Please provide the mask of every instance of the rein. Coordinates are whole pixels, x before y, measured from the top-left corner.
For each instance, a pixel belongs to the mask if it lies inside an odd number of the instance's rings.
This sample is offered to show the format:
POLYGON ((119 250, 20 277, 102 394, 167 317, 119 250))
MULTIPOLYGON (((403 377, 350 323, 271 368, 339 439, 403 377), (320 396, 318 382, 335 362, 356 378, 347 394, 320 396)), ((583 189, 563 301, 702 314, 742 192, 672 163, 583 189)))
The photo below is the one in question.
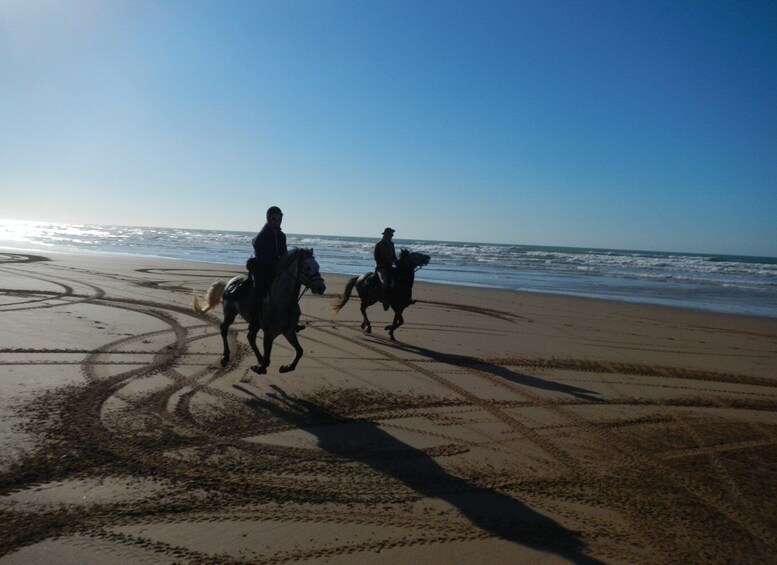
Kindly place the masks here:
POLYGON ((308 291, 311 283, 315 280, 322 278, 320 274, 321 273, 317 274, 317 278, 312 278, 307 285, 300 274, 302 267, 303 260, 301 254, 297 259, 297 272, 295 276, 295 280, 303 287, 296 299, 296 303, 299 303, 304 293, 308 291))
POLYGON ((409 278, 412 274, 414 277, 414 274, 420 270, 423 266, 424 265, 419 265, 415 267, 413 267, 412 272, 406 273, 401 273, 403 274, 397 273, 395 275, 394 280, 401 279, 409 278))

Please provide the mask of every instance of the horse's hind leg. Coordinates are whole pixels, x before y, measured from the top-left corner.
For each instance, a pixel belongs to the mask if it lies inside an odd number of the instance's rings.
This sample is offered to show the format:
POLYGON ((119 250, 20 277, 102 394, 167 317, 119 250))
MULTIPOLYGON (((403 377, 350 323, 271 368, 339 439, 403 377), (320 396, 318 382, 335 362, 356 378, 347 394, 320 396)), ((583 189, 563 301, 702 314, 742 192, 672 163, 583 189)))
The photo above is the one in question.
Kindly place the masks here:
POLYGON ((280 367, 279 372, 284 373, 294 371, 299 361, 303 355, 303 349, 300 344, 295 331, 293 330, 283 334, 291 345, 292 345, 295 351, 295 357, 292 363, 280 367))
POLYGON ((224 319, 220 327, 221 336, 223 341, 223 355, 220 363, 222 367, 225 367, 228 363, 230 359, 230 351, 228 343, 228 332, 229 328, 234 321, 237 315, 237 311, 232 303, 224 303, 224 319))

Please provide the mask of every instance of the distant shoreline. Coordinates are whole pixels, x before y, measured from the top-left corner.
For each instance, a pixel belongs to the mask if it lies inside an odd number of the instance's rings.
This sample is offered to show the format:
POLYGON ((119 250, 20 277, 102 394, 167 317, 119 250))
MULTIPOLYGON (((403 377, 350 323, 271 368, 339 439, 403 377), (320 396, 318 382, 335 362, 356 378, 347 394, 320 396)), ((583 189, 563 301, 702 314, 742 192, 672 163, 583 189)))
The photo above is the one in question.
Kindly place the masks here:
MULTIPOLYGON (((774 320, 777 316, 773 316, 735 312, 723 312, 716 310, 701 308, 690 305, 686 306, 672 305, 634 300, 581 295, 570 293, 523 289, 516 289, 424 280, 416 280, 415 285, 417 289, 423 286, 438 286, 449 290, 458 288, 493 293, 522 294, 553 299, 581 300, 587 302, 598 302, 606 304, 622 304, 635 307, 664 310, 668 312, 691 312, 701 314, 718 315, 757 319, 774 320)), ((5 247, 0 246, 0 254, 27 254, 44 257, 55 260, 57 255, 69 257, 82 257, 85 261, 92 257, 99 259, 99 257, 121 259, 127 259, 133 262, 157 262, 174 261, 181 264, 207 265, 234 271, 236 277, 245 272, 242 266, 229 263, 170 257, 142 255, 135 253, 123 253, 92 250, 66 251, 49 251, 38 249, 28 249, 5 247)), ((342 288, 330 286, 329 281, 336 280, 344 286, 351 277, 360 275, 356 273, 346 273, 321 270, 328 283, 327 294, 342 292, 342 288)))
MULTIPOLYGON (((777 259, 740 256, 564 247, 400 239, 395 240, 397 252, 404 248, 428 254, 433 260, 416 274, 416 281, 480 288, 496 288, 610 300, 623 303, 652 304, 696 310, 777 318, 777 287, 772 281, 777 279, 777 259)), ((39 252, 109 253, 127 257, 133 256, 214 262, 242 267, 251 253, 252 232, 243 232, 134 226, 39 224, 17 222, 0 225, 0 245, 39 252)), ((323 272, 357 275, 374 269, 373 252, 376 238, 286 233, 288 246, 313 248, 323 272)))

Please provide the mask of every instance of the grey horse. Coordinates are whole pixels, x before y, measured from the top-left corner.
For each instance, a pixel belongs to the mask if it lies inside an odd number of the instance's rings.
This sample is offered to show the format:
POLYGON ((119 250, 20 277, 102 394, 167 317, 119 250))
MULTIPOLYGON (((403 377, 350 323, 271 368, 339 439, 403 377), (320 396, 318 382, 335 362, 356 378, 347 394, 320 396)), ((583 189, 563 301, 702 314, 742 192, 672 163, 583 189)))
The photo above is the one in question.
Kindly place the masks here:
MULTIPOLYGON (((414 302, 411 297, 415 271, 429 263, 430 259, 429 255, 402 249, 392 276, 393 286, 390 290, 390 305, 395 314, 392 324, 385 326, 392 341, 396 341, 394 331, 404 323, 403 310, 414 302)), ((360 309, 363 316, 361 327, 365 333, 371 333, 371 324, 366 313, 367 308, 380 300, 380 281, 375 273, 371 272, 353 278, 348 281, 341 299, 333 305, 332 309, 336 314, 348 301, 352 291, 355 286, 361 301, 360 309)))
POLYGON ((312 249, 296 248, 281 258, 275 268, 275 275, 268 295, 264 300, 261 311, 261 316, 252 316, 253 296, 251 292, 241 297, 233 298, 230 291, 243 283, 247 277, 243 276, 234 277, 226 283, 222 281, 213 282, 204 297, 207 306, 201 306, 196 294, 193 298, 193 309, 199 314, 204 314, 214 309, 220 302, 223 306, 224 319, 220 326, 224 349, 220 366, 225 367, 230 359, 230 351, 227 338, 229 328, 239 314, 249 323, 248 341, 259 363, 251 369, 259 374, 265 374, 270 363, 273 340, 278 336, 283 334, 294 349, 296 354, 292 363, 280 367, 280 373, 294 371, 303 354, 296 332, 301 312, 299 306, 302 286, 321 296, 325 291, 326 287, 312 249), (263 356, 256 344, 256 338, 260 328, 263 333, 263 356))

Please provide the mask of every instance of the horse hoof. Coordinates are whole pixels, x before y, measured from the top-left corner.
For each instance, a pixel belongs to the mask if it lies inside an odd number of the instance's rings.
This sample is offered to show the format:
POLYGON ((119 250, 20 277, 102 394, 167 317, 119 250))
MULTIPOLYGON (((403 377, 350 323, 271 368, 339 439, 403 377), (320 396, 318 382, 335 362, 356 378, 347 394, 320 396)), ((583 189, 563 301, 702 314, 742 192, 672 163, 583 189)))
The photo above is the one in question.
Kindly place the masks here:
POLYGON ((229 358, 222 358, 220 362, 221 367, 226 367, 229 361, 229 358))
POLYGON ((392 329, 392 326, 390 325, 386 326, 385 326, 384 330, 388 331, 392 329))
POLYGON ((290 372, 294 370, 290 365, 280 366, 279 371, 281 373, 285 373, 290 372))
POLYGON ((253 366, 252 365, 251 370, 258 374, 262 375, 267 373, 267 371, 266 367, 256 365, 258 366, 253 366))

